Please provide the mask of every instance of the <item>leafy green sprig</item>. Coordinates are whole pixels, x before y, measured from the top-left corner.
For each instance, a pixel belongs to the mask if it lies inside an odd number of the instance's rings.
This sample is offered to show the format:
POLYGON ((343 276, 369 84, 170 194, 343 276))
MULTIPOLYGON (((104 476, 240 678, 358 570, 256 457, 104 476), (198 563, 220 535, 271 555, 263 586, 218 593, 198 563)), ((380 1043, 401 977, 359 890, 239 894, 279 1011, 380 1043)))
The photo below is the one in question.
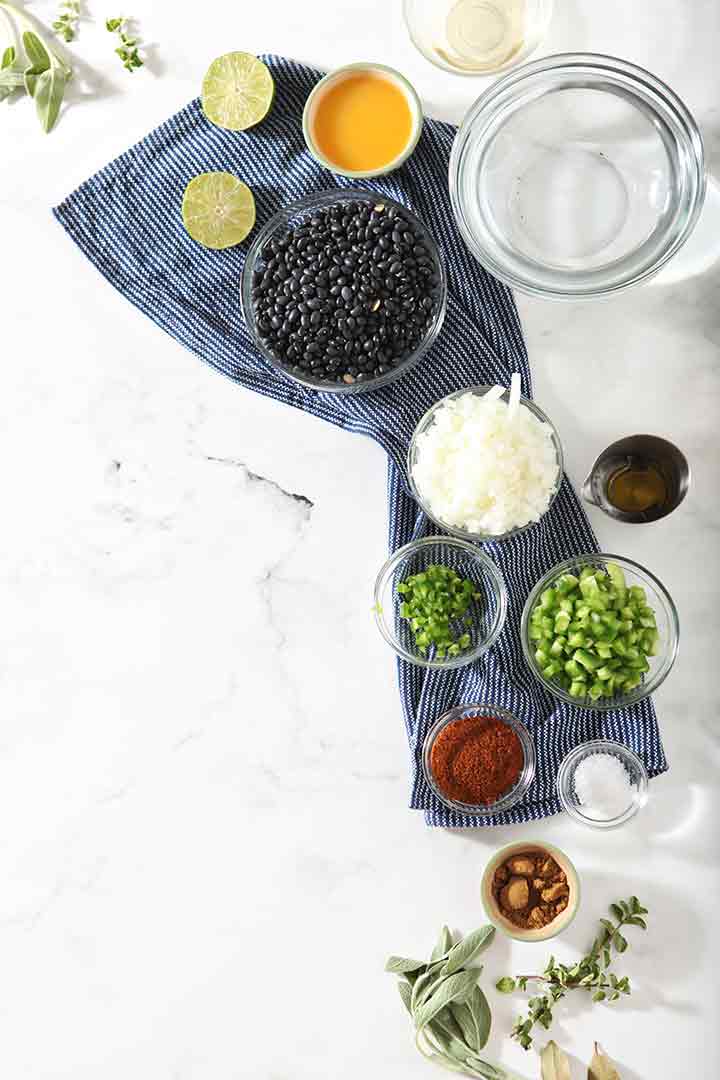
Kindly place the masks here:
POLYGON ((20 31, 21 49, 11 46, 5 49, 0 62, 0 102, 17 91, 24 92, 34 99, 39 120, 44 131, 49 132, 56 123, 62 103, 67 83, 72 75, 72 70, 52 48, 36 29, 35 25, 21 10, 7 0, 0 0, 0 7, 13 29, 20 31))
POLYGON ((74 40, 80 15, 80 5, 79 0, 62 0, 59 9, 57 18, 52 24, 52 28, 58 36, 68 43, 74 40))
POLYGON ((491 1026, 490 1008, 484 994, 477 984, 482 968, 469 966, 494 937, 494 927, 485 925, 455 943, 449 928, 443 927, 429 960, 425 962, 397 956, 388 958, 385 970, 399 976, 398 989, 402 1000, 414 1023, 416 1047, 429 1060, 449 1070, 488 1080, 510 1080, 509 1074, 503 1069, 484 1060, 480 1055, 487 1042, 491 1026))
POLYGON ((122 61, 125 69, 132 73, 134 69, 141 67, 144 63, 138 53, 139 39, 132 37, 128 31, 129 19, 122 16, 107 19, 105 24, 108 31, 117 35, 121 44, 114 50, 122 61))
POLYGON ((501 993, 511 993, 517 989, 525 992, 528 982, 538 981, 545 984, 546 992, 528 999, 527 1015, 518 1018, 512 1030, 512 1035, 527 1051, 532 1043, 532 1029, 536 1023, 548 1030, 553 1019, 553 1008, 570 990, 582 990, 590 993, 593 1002, 615 1002, 623 995, 629 995, 631 991, 628 977, 619 978, 608 970, 613 960, 613 951, 623 954, 629 945, 621 931, 629 925, 647 929, 645 918, 647 911, 633 895, 628 901, 621 900, 609 906, 615 922, 604 918, 600 920, 601 928, 588 954, 575 965, 560 964, 552 955, 542 975, 507 977, 500 979, 495 986, 501 993))

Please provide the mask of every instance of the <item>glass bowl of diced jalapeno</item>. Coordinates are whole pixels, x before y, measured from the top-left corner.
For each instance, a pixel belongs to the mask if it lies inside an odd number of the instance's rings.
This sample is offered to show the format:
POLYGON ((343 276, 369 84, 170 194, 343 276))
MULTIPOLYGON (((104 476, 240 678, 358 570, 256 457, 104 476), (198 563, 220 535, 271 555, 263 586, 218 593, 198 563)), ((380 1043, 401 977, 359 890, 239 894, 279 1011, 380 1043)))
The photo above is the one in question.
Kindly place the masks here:
POLYGON ((521 622, 521 640, 526 661, 539 680, 557 697, 566 702, 584 708, 606 710, 632 704, 652 693, 668 675, 677 655, 679 632, 678 612, 668 592, 656 577, 632 560, 608 554, 588 554, 566 560, 549 571, 532 590, 525 605, 521 622))
POLYGON ((413 664, 435 669, 457 668, 475 661, 487 651, 497 639, 504 625, 508 605, 507 592, 500 572, 490 558, 477 546, 463 540, 442 536, 431 536, 413 541, 394 552, 382 567, 376 580, 374 612, 377 625, 383 637, 401 658, 413 664))

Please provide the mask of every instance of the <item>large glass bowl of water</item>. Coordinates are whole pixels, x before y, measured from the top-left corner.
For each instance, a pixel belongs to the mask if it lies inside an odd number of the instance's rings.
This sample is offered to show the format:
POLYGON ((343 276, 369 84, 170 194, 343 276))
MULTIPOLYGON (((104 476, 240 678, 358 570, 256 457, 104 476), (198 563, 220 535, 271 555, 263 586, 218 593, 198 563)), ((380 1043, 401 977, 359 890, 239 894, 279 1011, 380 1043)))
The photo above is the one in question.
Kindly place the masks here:
POLYGON ((705 171, 702 141, 694 119, 682 101, 654 75, 624 61, 595 54, 561 54, 521 66, 497 82, 474 103, 458 131, 450 161, 450 189, 456 221, 468 247, 486 269, 512 287, 533 295, 562 299, 606 296, 648 279, 664 265, 688 238, 699 216, 705 192, 705 171))

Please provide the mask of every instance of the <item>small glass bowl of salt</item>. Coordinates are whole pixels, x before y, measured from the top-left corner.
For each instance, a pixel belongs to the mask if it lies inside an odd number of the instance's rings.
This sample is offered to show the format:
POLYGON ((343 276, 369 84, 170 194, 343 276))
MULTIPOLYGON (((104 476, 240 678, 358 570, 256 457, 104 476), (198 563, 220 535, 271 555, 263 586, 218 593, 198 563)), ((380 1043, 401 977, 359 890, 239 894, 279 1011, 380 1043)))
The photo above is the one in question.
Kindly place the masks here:
POLYGON ((646 769, 639 757, 632 750, 617 742, 604 740, 596 740, 579 745, 564 758, 557 776, 557 789, 563 808, 577 821, 594 828, 614 828, 630 820, 647 801, 648 777, 646 769))

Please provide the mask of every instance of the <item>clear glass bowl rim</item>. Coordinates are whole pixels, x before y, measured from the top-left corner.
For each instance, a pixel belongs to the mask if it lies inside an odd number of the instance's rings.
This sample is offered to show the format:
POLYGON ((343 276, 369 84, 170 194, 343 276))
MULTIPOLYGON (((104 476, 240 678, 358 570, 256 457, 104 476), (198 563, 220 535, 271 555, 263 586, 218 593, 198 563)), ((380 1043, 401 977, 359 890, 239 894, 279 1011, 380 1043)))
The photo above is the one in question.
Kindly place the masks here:
MULTIPOLYGON (((449 164, 449 187, 454 216, 460 232, 470 251, 487 270, 509 286, 529 295, 558 300, 585 300, 610 296, 654 276, 683 245, 692 232, 703 206, 706 188, 706 170, 703 140, 694 117, 682 100, 670 87, 647 69, 608 54, 567 52, 555 54, 523 64, 505 74, 480 95, 469 108, 454 139, 449 164), (492 113, 493 103, 512 87, 538 75, 563 74, 582 68, 592 68, 612 82, 613 75, 631 80, 651 93, 684 132, 693 152, 695 190, 691 209, 679 233, 653 265, 638 273, 600 287, 566 291, 559 287, 547 288, 535 280, 528 280, 505 268, 496 258, 481 247, 466 222, 459 194, 460 164, 465 146, 474 123, 482 112, 492 113)), ((621 262, 616 260, 608 265, 608 273, 621 262)))
POLYGON ((426 782, 438 799, 448 808, 463 814, 481 817, 489 817, 508 810, 517 804, 525 795, 535 777, 536 767, 536 757, 533 739, 527 727, 511 712, 503 707, 487 703, 454 706, 444 713, 432 724, 424 740, 422 758, 423 770, 426 782), (433 777, 430 761, 430 756, 435 739, 441 730, 450 723, 467 715, 488 715, 501 720, 515 731, 523 748, 524 766, 516 785, 493 804, 489 805, 481 804, 477 805, 467 804, 450 799, 441 792, 433 777))
POLYGON ((319 392, 341 394, 355 394, 369 392, 393 382, 415 366, 432 345, 442 329, 447 305, 447 274, 437 243, 425 224, 412 210, 383 193, 357 187, 337 187, 316 192, 284 206, 271 217, 260 230, 247 253, 241 274, 240 288, 242 312, 246 328, 254 345, 273 369, 292 382, 319 392), (439 277, 439 303, 436 315, 416 349, 398 366, 383 375, 370 380, 351 384, 323 383, 295 375, 277 361, 261 342, 255 328, 252 301, 252 274, 263 246, 276 230, 302 212, 327 206, 342 201, 380 202, 401 210, 423 230, 423 243, 427 244, 436 265, 436 271, 439 277))
MULTIPOLYGON (((421 496, 412 475, 412 463, 418 437, 429 425, 436 410, 445 403, 470 392, 482 396, 492 389, 492 385, 473 385, 455 391, 438 400, 424 414, 414 430, 408 451, 406 469, 411 493, 426 516, 437 526, 456 538, 476 542, 502 542, 522 533, 540 523, 542 517, 536 522, 531 522, 502 534, 471 533, 443 522, 431 513, 421 496)), ((543 517, 548 513, 559 493, 564 473, 564 456, 561 442, 556 427, 547 415, 533 400, 521 395, 520 400, 538 419, 550 427, 558 462, 557 484, 543 517)), ((509 390, 505 389, 505 397, 509 396, 509 390)))
POLYGON ((401 658, 418 666, 434 669, 453 669, 465 666, 473 662, 488 651, 498 638, 505 624, 508 606, 508 594, 503 578, 496 564, 477 546, 458 538, 434 535, 413 541, 396 550, 384 563, 377 575, 374 590, 374 613, 376 623, 383 638, 401 658), (437 543, 458 549, 482 565, 493 583, 497 607, 495 618, 489 635, 473 649, 456 657, 450 657, 440 660, 423 659, 406 651, 389 630, 385 620, 378 610, 386 581, 401 562, 423 548, 437 543))
POLYGON ((556 781, 557 792, 564 810, 575 820, 590 827, 602 829, 616 828, 630 820, 646 804, 649 779, 645 765, 635 751, 619 742, 605 739, 596 739, 579 745, 568 752, 561 762, 556 781), (610 753, 632 764, 638 775, 637 795, 623 813, 611 819, 600 819, 587 817, 570 795, 572 778, 576 767, 583 758, 594 753, 610 753))
POLYGON ((576 555, 555 565, 535 585, 528 596, 521 616, 520 631, 521 645, 526 662, 535 676, 552 695, 566 703, 592 711, 608 711, 634 704, 653 693, 663 682, 674 665, 679 645, 679 619, 677 609, 668 591, 659 579, 642 565, 628 558, 608 553, 590 553, 576 555), (668 653, 665 661, 652 676, 621 699, 600 700, 596 702, 587 699, 579 700, 543 677, 536 664, 528 636, 528 626, 531 611, 538 596, 556 578, 580 562, 593 560, 605 563, 615 562, 622 568, 628 568, 649 580, 665 603, 669 617, 671 636, 668 653))
POLYGON ((542 20, 518 52, 514 54, 504 63, 497 67, 467 71, 453 67, 432 56, 421 44, 410 14, 413 0, 403 0, 402 9, 405 26, 410 40, 421 56, 440 70, 466 78, 491 77, 517 66, 534 53, 544 38, 551 22, 554 6, 554 0, 538 0, 538 4, 542 9, 542 20))

